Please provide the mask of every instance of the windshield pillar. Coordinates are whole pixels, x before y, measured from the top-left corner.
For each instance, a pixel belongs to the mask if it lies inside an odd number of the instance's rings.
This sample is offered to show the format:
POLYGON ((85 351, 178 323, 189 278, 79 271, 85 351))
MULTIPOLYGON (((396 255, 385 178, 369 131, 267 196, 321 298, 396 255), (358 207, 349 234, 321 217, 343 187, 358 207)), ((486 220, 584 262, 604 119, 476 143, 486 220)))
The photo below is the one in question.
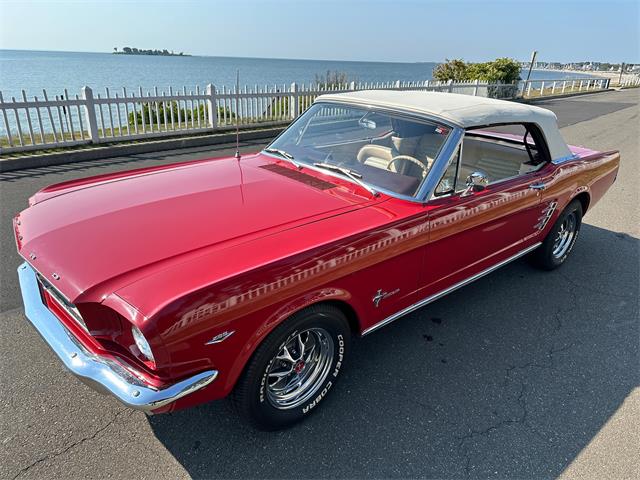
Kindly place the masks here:
POLYGON ((422 184, 416 196, 416 199, 425 202, 431 199, 435 190, 446 171, 461 142, 464 135, 464 129, 456 127, 450 134, 433 164, 426 179, 422 184))

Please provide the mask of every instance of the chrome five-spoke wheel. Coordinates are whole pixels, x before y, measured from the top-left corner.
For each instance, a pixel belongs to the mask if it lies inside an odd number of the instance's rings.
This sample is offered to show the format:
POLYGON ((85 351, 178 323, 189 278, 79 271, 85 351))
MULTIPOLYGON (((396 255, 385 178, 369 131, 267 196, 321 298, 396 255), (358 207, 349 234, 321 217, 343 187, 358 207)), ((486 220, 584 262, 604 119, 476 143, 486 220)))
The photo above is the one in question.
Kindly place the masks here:
POLYGON ((267 398, 272 405, 279 409, 291 409, 300 406, 312 397, 319 389, 326 379, 329 373, 334 355, 334 343, 330 334, 322 328, 310 328, 295 335, 284 344, 271 363, 267 375, 267 398))
POLYGON ((553 244, 552 251, 553 256, 558 259, 562 258, 570 247, 575 236, 578 223, 574 212, 572 212, 563 219, 553 244))
POLYGON ((319 304, 307 307, 293 314, 274 329, 257 348, 235 387, 232 398, 236 408, 249 423, 263 430, 274 430, 288 427, 316 411, 328 395, 333 391, 347 359, 350 347, 350 326, 344 313, 334 305, 319 304))

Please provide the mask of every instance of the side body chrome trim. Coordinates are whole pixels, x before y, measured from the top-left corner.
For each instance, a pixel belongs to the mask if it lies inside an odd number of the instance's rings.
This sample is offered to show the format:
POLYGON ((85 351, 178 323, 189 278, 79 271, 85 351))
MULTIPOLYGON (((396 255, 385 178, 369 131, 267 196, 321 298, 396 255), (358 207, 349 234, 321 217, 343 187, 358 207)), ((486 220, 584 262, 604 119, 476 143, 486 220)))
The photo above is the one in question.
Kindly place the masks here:
POLYGON ((99 392, 111 394, 128 407, 150 413, 154 410, 173 402, 202 388, 214 381, 218 374, 216 370, 205 371, 161 389, 148 384, 134 374, 117 361, 94 354, 84 347, 80 342, 56 317, 42 302, 35 271, 26 262, 18 268, 20 286, 27 318, 65 366, 69 370, 82 381, 99 392))
POLYGON ((437 300, 458 289, 469 284, 526 254, 540 246, 542 242, 537 243, 494 265, 480 272, 445 289, 401 310, 366 329, 362 333, 362 337, 396 320, 401 317, 437 300))

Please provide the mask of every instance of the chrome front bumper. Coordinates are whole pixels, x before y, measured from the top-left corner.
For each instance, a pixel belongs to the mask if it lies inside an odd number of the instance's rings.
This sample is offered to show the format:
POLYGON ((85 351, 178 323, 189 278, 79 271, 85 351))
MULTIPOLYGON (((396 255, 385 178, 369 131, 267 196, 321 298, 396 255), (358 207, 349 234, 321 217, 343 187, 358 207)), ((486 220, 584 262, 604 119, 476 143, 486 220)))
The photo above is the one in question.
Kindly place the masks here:
POLYGON ((26 316, 67 368, 82 381, 101 393, 109 393, 130 408, 150 412, 202 388, 214 381, 219 372, 212 370, 203 372, 165 388, 157 389, 132 374, 116 361, 96 355, 87 350, 76 338, 50 311, 42 302, 35 271, 25 262, 18 269, 19 278, 26 316))

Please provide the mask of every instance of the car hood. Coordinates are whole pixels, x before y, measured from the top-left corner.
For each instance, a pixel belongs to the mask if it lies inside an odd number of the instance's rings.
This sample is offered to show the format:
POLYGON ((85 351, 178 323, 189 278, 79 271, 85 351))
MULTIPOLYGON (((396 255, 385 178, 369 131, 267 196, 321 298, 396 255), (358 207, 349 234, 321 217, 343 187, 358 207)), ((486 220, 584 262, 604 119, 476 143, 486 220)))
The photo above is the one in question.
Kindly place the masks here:
POLYGON ((320 174, 300 172, 287 163, 260 154, 237 160, 233 158, 204 161, 130 172, 49 187, 33 196, 32 205, 17 216, 14 222, 18 247, 22 256, 47 278, 71 301, 97 301, 121 287, 154 272, 197 255, 296 227, 380 201, 320 174))

